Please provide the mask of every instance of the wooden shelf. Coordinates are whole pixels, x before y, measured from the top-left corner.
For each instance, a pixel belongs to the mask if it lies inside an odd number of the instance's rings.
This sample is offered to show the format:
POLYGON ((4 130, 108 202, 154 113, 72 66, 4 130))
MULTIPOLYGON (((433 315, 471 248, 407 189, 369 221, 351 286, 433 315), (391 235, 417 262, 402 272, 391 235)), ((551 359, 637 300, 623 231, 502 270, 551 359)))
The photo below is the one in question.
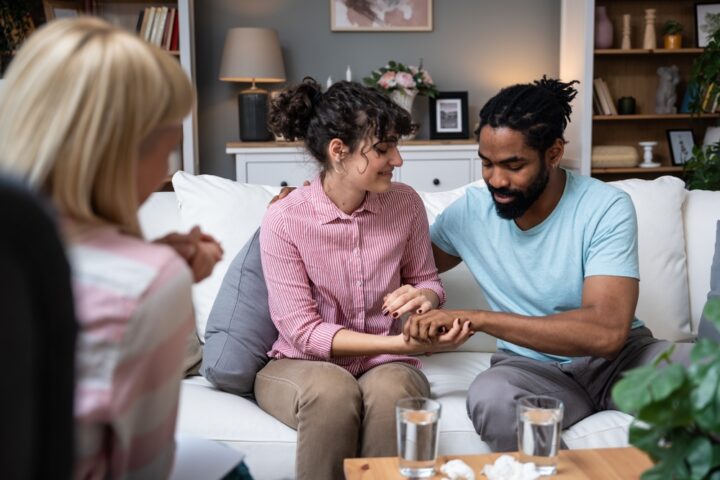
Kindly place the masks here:
POLYGON ((699 114, 682 113, 678 114, 644 114, 622 115, 593 115, 593 121, 624 121, 647 120, 673 120, 696 119, 716 119, 720 118, 720 114, 714 113, 699 114))
POLYGON ((679 49, 631 49, 627 50, 617 49, 597 49, 593 51, 595 55, 613 56, 636 55, 672 55, 695 54, 703 53, 704 48, 681 48, 679 49))
MULTIPOLYGON (((230 142, 226 143, 226 148, 243 148, 286 147, 300 147, 304 145, 304 143, 300 141, 291 142, 283 141, 249 142, 230 142)), ((477 139, 444 140, 440 140, 418 139, 419 140, 410 140, 402 141, 398 144, 401 146, 421 146, 444 145, 477 145, 477 139)))
POLYGON ((593 175, 610 174, 642 174, 665 173, 679 173, 683 171, 683 167, 679 166, 662 166, 658 167, 652 168, 628 167, 600 168, 592 168, 591 172, 593 175))

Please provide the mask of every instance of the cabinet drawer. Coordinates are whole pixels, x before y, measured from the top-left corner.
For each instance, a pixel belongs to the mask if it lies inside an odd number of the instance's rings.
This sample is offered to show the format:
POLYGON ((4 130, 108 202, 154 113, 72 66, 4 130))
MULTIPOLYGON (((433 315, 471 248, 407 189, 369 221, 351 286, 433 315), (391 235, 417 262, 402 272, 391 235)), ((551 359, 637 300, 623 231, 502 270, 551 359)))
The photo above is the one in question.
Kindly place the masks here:
POLYGON ((317 167, 309 162, 301 161, 295 162, 274 162, 270 163, 262 162, 248 162, 246 165, 246 173, 247 183, 277 186, 295 186, 302 185, 303 181, 308 180, 312 180, 317 174, 317 167))
POLYGON ((442 191, 449 190, 460 187, 472 181, 471 172, 471 161, 469 160, 420 160, 406 161, 400 169, 400 181, 411 186, 418 191, 442 191))

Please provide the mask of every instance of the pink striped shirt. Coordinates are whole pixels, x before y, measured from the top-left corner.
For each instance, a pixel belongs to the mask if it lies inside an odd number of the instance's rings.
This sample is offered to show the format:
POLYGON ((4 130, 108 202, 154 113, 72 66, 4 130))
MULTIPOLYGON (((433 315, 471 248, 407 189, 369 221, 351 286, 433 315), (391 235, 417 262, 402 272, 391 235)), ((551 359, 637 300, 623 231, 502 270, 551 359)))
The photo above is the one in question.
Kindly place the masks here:
POLYGON ((376 335, 392 335, 400 333, 401 322, 382 314, 383 296, 406 284, 433 290, 444 303, 444 292, 433 259, 425 209, 417 193, 405 184, 393 183, 389 191, 380 194, 368 193, 362 205, 349 215, 341 211, 324 193, 321 181, 317 176, 310 186, 296 189, 285 199, 270 206, 262 223, 260 240, 263 269, 268 289, 270 314, 280 334, 268 355, 272 357, 330 361, 345 368, 356 376, 380 364, 396 361, 404 361, 417 366, 422 365, 416 358, 398 355, 331 357, 331 348, 334 335, 343 328, 376 335))
POLYGON ((193 328, 193 315, 191 299, 191 275, 185 263, 169 247, 146 243, 140 239, 122 234, 112 227, 86 227, 68 222, 66 230, 70 239, 69 255, 72 266, 76 308, 80 330, 76 351, 76 393, 75 398, 76 458, 74 477, 78 479, 131 478, 168 478, 172 467, 175 449, 174 436, 180 385, 183 372, 183 358, 188 337, 193 328))

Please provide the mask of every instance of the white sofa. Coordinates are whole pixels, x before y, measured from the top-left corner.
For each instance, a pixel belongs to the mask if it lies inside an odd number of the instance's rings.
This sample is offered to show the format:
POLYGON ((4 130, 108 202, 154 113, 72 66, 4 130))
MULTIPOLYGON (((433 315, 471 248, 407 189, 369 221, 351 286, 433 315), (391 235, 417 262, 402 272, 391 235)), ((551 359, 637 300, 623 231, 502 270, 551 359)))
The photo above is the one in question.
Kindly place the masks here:
MULTIPOLYGON (((720 216, 720 192, 686 191, 678 178, 664 177, 654 181, 628 180, 614 184, 632 196, 638 214, 641 284, 637 314, 659 337, 680 341, 693 341, 708 291, 716 222, 720 216)), ((210 176, 192 176, 180 173, 174 177, 175 192, 154 194, 141 210, 141 221, 146 237, 154 238, 172 230, 185 231, 195 223, 217 237, 225 247, 225 258, 210 278, 193 288, 199 335, 204 333, 204 323, 228 264, 258 225, 274 188, 241 184, 210 176)), ((293 478, 296 432, 264 412, 250 400, 216 390, 202 377, 196 376, 183 381, 178 424, 178 431, 223 442, 246 453, 246 462, 257 479, 293 478)), ((441 454, 474 454, 488 452, 489 448, 475 432, 466 414, 465 397, 467 388, 476 375, 488 367, 495 341, 484 335, 475 335, 460 351, 423 357, 424 370, 432 386, 432 393, 443 405, 439 449, 441 454)), ((564 431, 563 438, 570 448, 614 447, 627 445, 627 430, 631 417, 618 411, 606 411, 591 416, 564 431)), ((461 265, 442 276, 446 288, 449 308, 480 308, 485 305, 481 291, 465 267, 461 265)), ((464 188, 448 192, 422 193, 431 223, 439 212, 462 194, 464 188)))

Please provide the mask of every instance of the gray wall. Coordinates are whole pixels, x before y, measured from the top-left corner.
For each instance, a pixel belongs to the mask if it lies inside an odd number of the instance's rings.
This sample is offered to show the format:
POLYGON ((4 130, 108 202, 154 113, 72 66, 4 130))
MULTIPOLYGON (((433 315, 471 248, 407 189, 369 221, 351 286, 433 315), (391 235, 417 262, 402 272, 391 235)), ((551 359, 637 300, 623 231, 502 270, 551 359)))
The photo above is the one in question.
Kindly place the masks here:
MULTIPOLYGON (((234 178, 234 160, 225 153, 225 143, 238 140, 237 93, 248 85, 218 81, 218 75, 226 30, 233 27, 263 27, 277 29, 281 42, 288 81, 293 84, 309 74, 323 84, 329 75, 335 80, 344 79, 347 65, 351 66, 354 80, 358 81, 391 59, 416 66, 421 58, 440 91, 469 91, 470 123, 472 129, 482 104, 500 88, 509 84, 530 81, 545 74, 557 76, 559 69, 559 50, 560 0, 435 0, 433 7, 433 32, 412 32, 354 33, 330 31, 330 8, 328 0, 197 0, 195 4, 196 69, 198 94, 200 172, 234 178)), ((417 97, 413 113, 414 120, 422 124, 418 138, 428 138, 427 97, 417 97)))

